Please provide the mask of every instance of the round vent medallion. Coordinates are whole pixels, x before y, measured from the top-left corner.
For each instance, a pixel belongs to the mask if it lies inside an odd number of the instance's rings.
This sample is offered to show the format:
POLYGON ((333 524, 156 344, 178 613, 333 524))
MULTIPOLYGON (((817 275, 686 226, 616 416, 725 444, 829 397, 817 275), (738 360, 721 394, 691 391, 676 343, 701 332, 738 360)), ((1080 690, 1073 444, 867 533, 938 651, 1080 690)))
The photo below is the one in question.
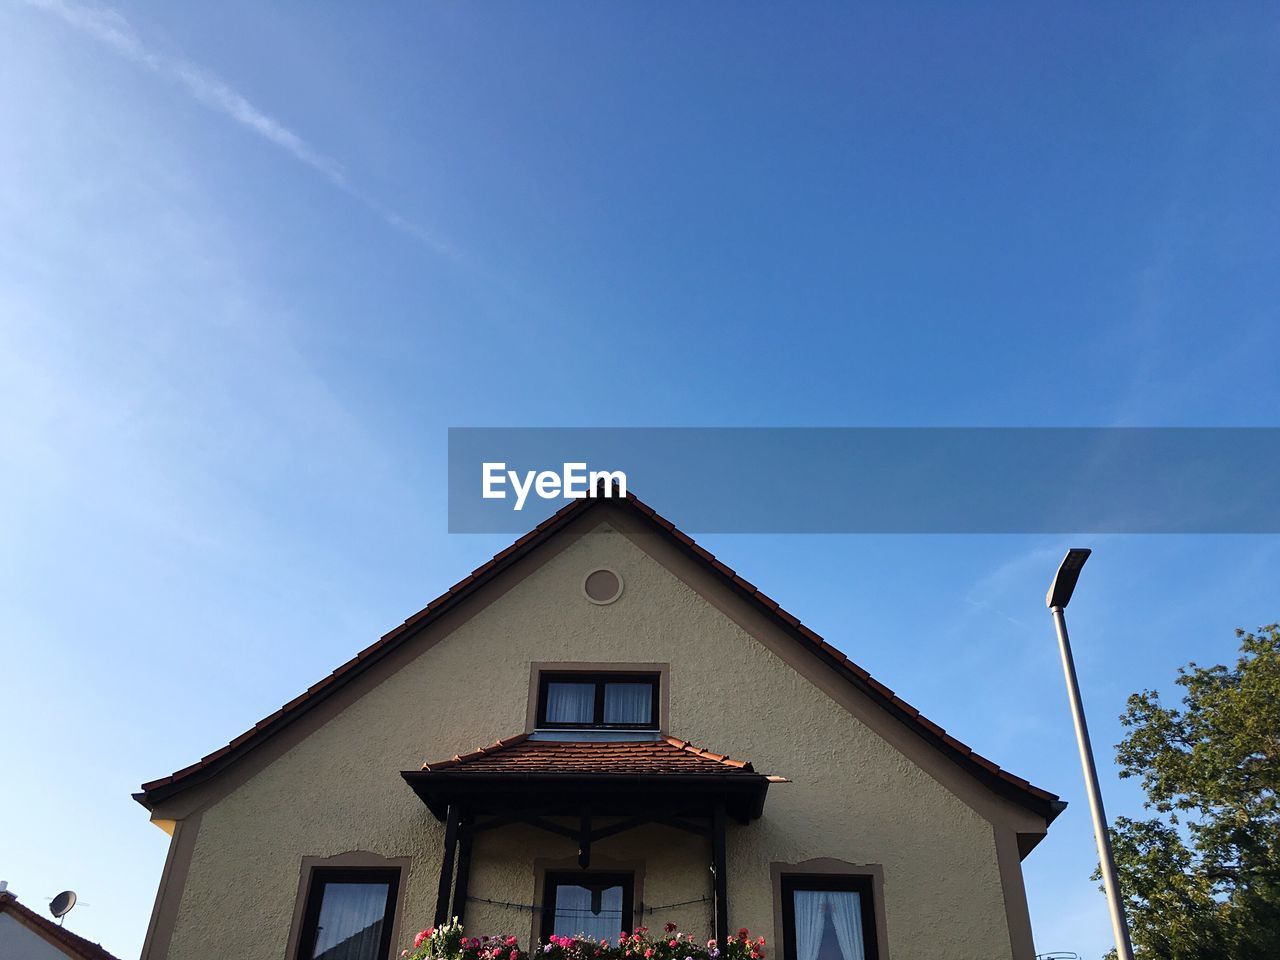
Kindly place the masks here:
POLYGON ((587 599, 593 603, 601 605, 609 604, 618 599, 622 592, 623 584, 620 575, 611 569, 601 568, 588 573, 583 582, 583 590, 587 599))

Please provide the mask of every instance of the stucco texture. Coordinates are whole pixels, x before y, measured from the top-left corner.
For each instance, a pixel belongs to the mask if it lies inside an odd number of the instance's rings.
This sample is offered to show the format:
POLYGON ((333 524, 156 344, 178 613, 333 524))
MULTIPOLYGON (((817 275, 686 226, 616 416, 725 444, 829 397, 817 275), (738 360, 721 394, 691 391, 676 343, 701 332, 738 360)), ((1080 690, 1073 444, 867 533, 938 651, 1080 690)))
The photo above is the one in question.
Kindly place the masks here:
MULTIPOLYGON (((778 955, 770 864, 824 858, 882 866, 888 953, 895 960, 1003 960, 1013 953, 991 822, 793 668, 624 533, 605 527, 579 537, 458 627, 240 785, 204 809, 168 955, 176 960, 217 957, 281 960, 293 920, 302 859, 357 851, 410 859, 400 940, 432 921, 443 829, 401 779, 398 772, 525 730, 532 662, 669 662, 670 732, 793 781, 771 787, 763 818, 749 826, 731 825, 728 841, 729 924, 765 934, 778 955), (622 598, 607 606, 591 604, 581 593, 584 574, 603 565, 618 571, 626 581, 622 598)), ((596 863, 643 862, 643 901, 661 905, 710 894, 706 842, 678 831, 653 826, 602 841, 592 848, 596 863)), ((573 858, 572 842, 534 829, 510 826, 478 836, 470 875, 473 896, 525 904, 535 902, 535 861, 573 858)), ((533 928, 529 913, 476 902, 468 907, 468 927, 477 933, 515 932, 524 942, 533 928)), ((710 904, 696 904, 646 918, 660 923, 669 917, 699 935, 710 927, 710 904)))

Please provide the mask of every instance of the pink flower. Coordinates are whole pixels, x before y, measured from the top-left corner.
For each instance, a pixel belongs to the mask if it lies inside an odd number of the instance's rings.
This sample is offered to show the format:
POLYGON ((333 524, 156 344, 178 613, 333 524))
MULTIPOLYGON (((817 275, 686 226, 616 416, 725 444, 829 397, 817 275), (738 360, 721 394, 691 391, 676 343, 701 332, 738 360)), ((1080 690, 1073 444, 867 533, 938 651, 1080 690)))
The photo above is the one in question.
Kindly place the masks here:
POLYGON ((707 949, 712 950, 717 947, 717 942, 714 938, 707 941, 707 949))
POLYGON ((431 934, 428 930, 424 930, 415 935, 414 944, 415 949, 420 948, 422 944, 431 934))
POLYGON ((668 946, 671 948, 675 948, 678 944, 678 940, 673 939, 668 942, 668 946))
POLYGON ((649 948, 644 951, 644 957, 649 958, 653 956, 654 952, 652 948, 649 948))

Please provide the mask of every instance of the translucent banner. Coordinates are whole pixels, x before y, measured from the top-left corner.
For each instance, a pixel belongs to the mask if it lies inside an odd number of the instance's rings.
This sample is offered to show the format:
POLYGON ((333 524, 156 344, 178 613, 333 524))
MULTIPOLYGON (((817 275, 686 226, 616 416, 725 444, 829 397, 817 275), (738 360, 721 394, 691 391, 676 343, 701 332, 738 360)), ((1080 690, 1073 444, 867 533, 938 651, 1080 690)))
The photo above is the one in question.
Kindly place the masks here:
POLYGON ((566 503, 598 487, 621 485, 692 533, 1280 533, 1280 428, 452 428, 449 432, 449 527, 452 532, 521 533, 566 503))

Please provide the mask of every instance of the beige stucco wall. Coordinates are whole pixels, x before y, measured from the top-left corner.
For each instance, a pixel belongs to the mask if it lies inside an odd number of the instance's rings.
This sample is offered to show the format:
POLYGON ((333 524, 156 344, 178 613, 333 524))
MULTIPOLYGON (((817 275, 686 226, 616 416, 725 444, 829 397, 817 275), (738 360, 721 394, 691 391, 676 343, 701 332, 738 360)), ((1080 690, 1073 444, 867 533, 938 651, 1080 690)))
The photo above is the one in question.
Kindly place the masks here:
MULTIPOLYGON (((411 857, 402 933, 430 925, 443 831, 397 773, 525 729, 531 661, 669 662, 671 732, 794 781, 771 787, 763 819, 749 826, 731 826, 728 849, 730 921, 777 940, 769 864, 823 857, 883 866, 888 951, 893 960, 1002 960, 1012 952, 992 823, 679 578, 626 535, 607 528, 576 539, 487 606, 202 812, 168 955, 176 960, 216 957, 281 960, 294 914, 302 859, 362 850, 388 857, 411 857), (610 566, 625 577, 625 594, 613 605, 595 606, 582 597, 582 576, 597 566, 610 566)), ((644 900, 653 905, 703 896, 710 885, 704 840, 655 826, 602 841, 592 849, 600 865, 609 859, 644 862, 644 900)), ((534 860, 572 858, 569 840, 514 826, 479 836, 473 858, 471 891, 475 896, 526 903, 534 901, 534 860)), ((531 917, 501 906, 469 905, 468 927, 477 932, 531 932, 531 917)), ((669 911, 671 918, 699 934, 710 927, 708 904, 669 911)))

